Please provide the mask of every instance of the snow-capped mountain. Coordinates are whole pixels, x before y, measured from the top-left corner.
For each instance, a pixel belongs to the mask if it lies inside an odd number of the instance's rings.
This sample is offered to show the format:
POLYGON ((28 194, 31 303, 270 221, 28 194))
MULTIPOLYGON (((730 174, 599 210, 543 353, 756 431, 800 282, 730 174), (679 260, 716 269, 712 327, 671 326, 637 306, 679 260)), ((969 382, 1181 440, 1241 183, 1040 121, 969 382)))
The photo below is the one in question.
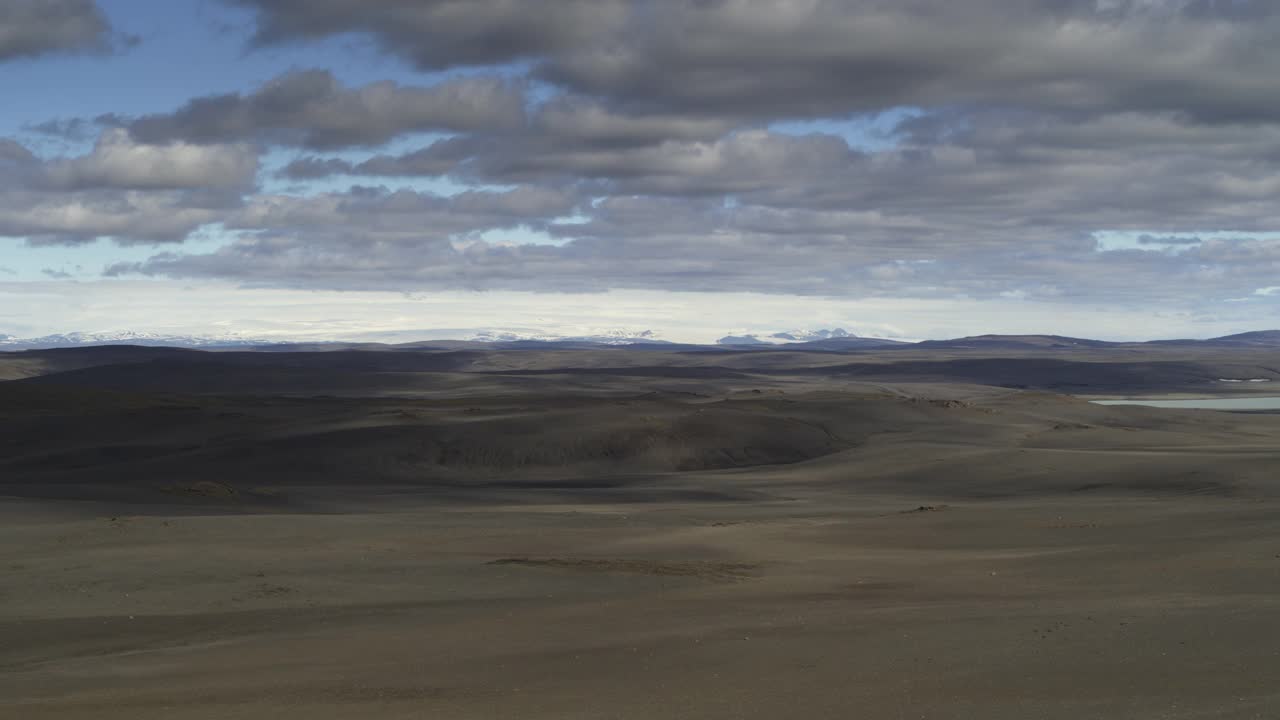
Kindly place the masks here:
POLYGON ((860 337, 842 328, 831 329, 782 331, 771 333, 752 333, 726 336, 715 341, 720 345, 755 346, 772 346, 796 344, 805 344, 811 347, 818 345, 829 346, 833 349, 864 348, 902 344, 898 341, 885 339, 860 337))
POLYGON ((746 345, 784 344, 802 342, 810 342, 841 338, 853 338, 858 337, 842 328, 829 329, 781 331, 772 333, 755 333, 736 335, 729 335, 719 339, 716 344, 746 345))
POLYGON ((76 332, 29 338, 20 338, 9 335, 0 335, 0 351, 7 351, 111 345, 134 345, 159 347, 210 348, 243 347, 272 344, 276 341, 248 337, 236 334, 213 336, 174 335, 148 332, 126 331, 108 332, 76 332))
POLYGON ((832 329, 802 330, 793 330, 770 333, 753 333, 737 335, 728 335, 717 340, 717 344, 736 345, 770 345, 809 342, 839 338, 851 338, 858 337, 842 328, 832 329))
MULTIPOLYGON (((10 351, 112 345, 130 345, 203 349, 247 348, 258 346, 285 345, 298 340, 283 341, 252 337, 236 334, 206 335, 180 335, 132 331, 76 332, 29 338, 0 334, 0 351, 10 351)), ((483 329, 457 332, 443 331, 424 331, 400 334, 396 337, 362 338, 368 342, 428 342, 432 340, 456 339, 487 343, 507 343, 530 342, 596 344, 604 345, 667 344, 651 330, 609 329, 591 329, 580 335, 567 335, 521 330, 483 329)), ((302 342, 325 344, 342 344, 331 339, 310 339, 302 342)))
POLYGON ((837 338, 855 337, 853 334, 842 328, 833 328, 835 329, 801 330, 784 331, 768 335, 769 339, 785 342, 807 342, 837 338))
POLYGON ((592 330, 588 334, 568 336, 556 334, 502 330, 488 330, 477 332, 467 339, 477 342, 499 343, 522 342, 548 342, 585 343, 611 345, 652 344, 662 344, 668 342, 659 338, 657 334, 650 330, 639 331, 624 329, 606 329, 604 330, 592 330))

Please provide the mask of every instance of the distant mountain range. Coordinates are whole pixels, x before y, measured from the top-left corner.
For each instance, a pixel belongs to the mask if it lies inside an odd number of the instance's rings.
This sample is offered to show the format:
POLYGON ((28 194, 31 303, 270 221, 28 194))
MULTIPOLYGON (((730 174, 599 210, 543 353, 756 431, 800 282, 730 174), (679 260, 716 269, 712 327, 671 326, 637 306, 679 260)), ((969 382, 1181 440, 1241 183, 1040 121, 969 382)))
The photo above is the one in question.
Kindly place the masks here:
POLYGON ((1115 342, 1051 335, 983 335, 944 340, 932 340, 915 343, 913 347, 923 349, 985 349, 990 350, 1005 349, 1014 350, 1045 349, 1060 350, 1152 345, 1157 346, 1211 347, 1222 348, 1280 348, 1280 330, 1268 330, 1243 333, 1207 339, 1179 339, 1138 342, 1115 342))
POLYGON ((909 343, 888 339, 859 337, 842 328, 833 329, 784 331, 767 334, 728 335, 717 340, 716 345, 744 346, 803 345, 817 349, 858 349, 904 345, 909 343))
POLYGON ((1106 347, 1134 343, 1123 343, 1050 335, 982 335, 943 340, 928 340, 914 344, 920 348, 953 349, 1085 349, 1106 347))
POLYGON ((806 342, 839 338, 852 338, 857 337, 842 328, 813 330, 794 330, 774 333, 768 336, 769 339, 787 342, 806 342))
MULTIPOLYGON (((276 349, 300 343, 230 334, 213 336, 183 335, 129 331, 109 332, 76 332, 29 338, 0 334, 0 351, 8 351, 114 345, 125 345, 206 349, 225 349, 266 347, 276 349)), ((533 343, 556 343, 602 345, 669 344, 652 331, 606 330, 591 335, 567 336, 498 330, 482 330, 466 334, 460 341, 490 344, 533 343)), ((332 341, 306 341, 302 344, 318 347, 360 344, 376 345, 380 343, 348 343, 332 341)), ((441 341, 425 341, 411 344, 428 344, 441 341)))
POLYGON ((591 334, 574 336, 494 330, 479 331, 467 339, 473 342, 490 343, 536 342, 577 343, 608 345, 657 344, 671 344, 661 339, 651 330, 640 331, 618 329, 601 331, 591 334))
POLYGON ((660 339, 654 331, 608 330, 573 336, 498 330, 473 331, 458 339, 409 342, 341 342, 319 341, 289 342, 231 334, 214 336, 180 335, 130 331, 108 332, 77 332, 29 338, 0 334, 0 351, 11 351, 117 345, 203 349, 324 350, 369 348, 400 349, 454 348, 475 345, 487 345, 505 348, 537 348, 552 345, 562 348, 614 346, 633 346, 674 350, 712 348, 723 350, 764 350, 779 349, 833 351, 887 349, 940 350, 1061 350, 1148 346, 1216 348, 1280 348, 1280 330, 1255 331, 1207 339, 1178 339, 1141 342, 1115 342, 1051 335, 985 335, 915 342, 857 336, 841 328, 804 331, 787 331, 759 334, 728 335, 718 339, 714 345, 679 344, 660 339))
POLYGON ((128 345, 158 347, 206 348, 245 348, 273 344, 277 341, 231 334, 218 336, 197 336, 128 331, 111 332, 76 332, 29 338, 22 338, 0 334, 0 351, 117 345, 128 345))
POLYGON ((1280 347, 1280 330, 1267 330, 1241 333, 1202 341, 1190 340, 1170 340, 1152 341, 1152 344, 1176 345, 1183 344, 1203 344, 1210 343, 1220 347, 1261 347, 1265 348, 1280 347))

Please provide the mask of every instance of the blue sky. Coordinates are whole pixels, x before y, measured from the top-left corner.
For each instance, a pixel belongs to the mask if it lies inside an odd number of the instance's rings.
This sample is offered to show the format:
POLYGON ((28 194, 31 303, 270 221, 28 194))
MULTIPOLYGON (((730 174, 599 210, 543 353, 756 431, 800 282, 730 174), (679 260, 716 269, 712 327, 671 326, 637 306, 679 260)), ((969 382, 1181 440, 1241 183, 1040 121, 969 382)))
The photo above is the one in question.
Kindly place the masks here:
POLYGON ((57 118, 89 118, 108 113, 142 114, 170 110, 198 94, 237 92, 255 87, 286 70, 297 67, 326 67, 349 83, 364 83, 387 79, 412 80, 419 75, 406 70, 401 63, 355 47, 358 41, 341 39, 250 51, 245 46, 252 33, 251 13, 209 0, 170 0, 158 3, 147 0, 102 0, 98 3, 121 35, 136 36, 138 44, 112 56, 82 55, 56 56, 17 61, 0 69, 0 92, 24 102, 7 104, 0 111, 0 132, 19 133, 26 126, 57 118))

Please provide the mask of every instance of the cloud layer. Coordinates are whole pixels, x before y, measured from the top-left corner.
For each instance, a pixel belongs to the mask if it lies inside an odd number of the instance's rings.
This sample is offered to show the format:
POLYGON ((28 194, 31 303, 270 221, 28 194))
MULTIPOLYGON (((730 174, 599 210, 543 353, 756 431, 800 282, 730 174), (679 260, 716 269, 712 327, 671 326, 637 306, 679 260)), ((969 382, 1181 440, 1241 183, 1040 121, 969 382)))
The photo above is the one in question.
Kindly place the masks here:
POLYGON ((438 83, 429 87, 404 87, 388 81, 351 89, 342 87, 330 71, 320 69, 289 72, 247 95, 233 94, 198 97, 172 113, 140 117, 127 125, 132 135, 146 142, 188 141, 205 143, 234 142, 248 139, 314 148, 380 145, 406 132, 439 130, 456 131, 490 130, 517 126, 523 118, 523 96, 517 85, 494 78, 466 78, 438 83))
POLYGON ((1274 285, 1280 263, 1280 96, 1280 7, 1260 0, 562 0, 323 0, 237 0, 254 18, 253 48, 358 35, 419 71, 421 80, 344 84, 328 68, 296 69, 240 93, 200 95, 167 112, 112 118, 92 151, 68 158, 39 158, 17 143, 0 144, 0 203, 0 232, 50 244, 110 236, 126 243, 179 241, 203 225, 217 222, 233 236, 225 247, 202 255, 172 249, 146 261, 115 264, 109 273, 230 279, 263 285, 350 289, 663 290, 744 291, 833 296, 1035 298, 1166 306, 1238 299, 1274 285), (1103 249, 1093 237, 1101 231, 1133 234, 1132 249, 1103 249), (442 183, 469 189, 454 193, 428 192, 442 183))
POLYGON ((123 130, 105 130, 92 150, 84 155, 44 160, 16 142, 0 139, 0 236, 26 237, 31 244, 82 244, 107 236, 122 244, 180 242, 202 225, 217 222, 242 203, 242 194, 253 189, 258 165, 258 151, 246 144, 208 145, 173 144, 153 145, 138 143, 123 130))
POLYGON ((1176 111, 1215 121, 1277 119, 1280 101, 1271 90, 1280 63, 1272 47, 1280 24, 1280 8, 1264 0, 806 0, 785 3, 768 0, 585 0, 514 2, 506 0, 390 0, 372 5, 356 0, 240 0, 259 12, 258 42, 271 43, 355 32, 369 33, 385 50, 427 69, 527 60, 535 63, 537 75, 584 95, 604 98, 627 109, 765 118, 835 115, 902 105, 994 104, 1095 112, 1125 110, 1176 111))

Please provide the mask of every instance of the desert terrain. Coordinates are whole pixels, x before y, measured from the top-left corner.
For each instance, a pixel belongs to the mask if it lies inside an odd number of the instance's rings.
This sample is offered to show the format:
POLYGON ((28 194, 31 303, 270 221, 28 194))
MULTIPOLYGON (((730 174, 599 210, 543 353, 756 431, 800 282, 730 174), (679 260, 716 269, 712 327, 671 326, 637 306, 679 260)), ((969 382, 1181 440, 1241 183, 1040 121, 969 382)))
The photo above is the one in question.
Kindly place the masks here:
POLYGON ((915 718, 1006 720, 1269 718, 1280 716, 1280 414, 1094 405, 1087 398, 1260 395, 1280 376, 1275 348, 1195 346, 1047 347, 1021 342, 879 349, 567 348, 456 346, 215 352, 114 346, 0 354, 0 716, 19 718, 354 718, 915 718))

